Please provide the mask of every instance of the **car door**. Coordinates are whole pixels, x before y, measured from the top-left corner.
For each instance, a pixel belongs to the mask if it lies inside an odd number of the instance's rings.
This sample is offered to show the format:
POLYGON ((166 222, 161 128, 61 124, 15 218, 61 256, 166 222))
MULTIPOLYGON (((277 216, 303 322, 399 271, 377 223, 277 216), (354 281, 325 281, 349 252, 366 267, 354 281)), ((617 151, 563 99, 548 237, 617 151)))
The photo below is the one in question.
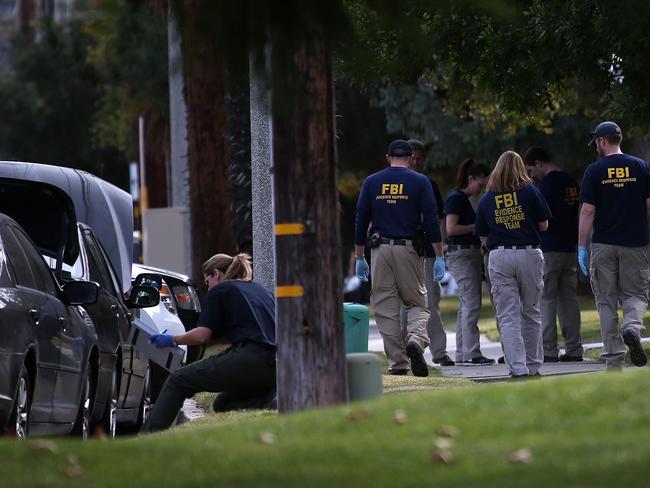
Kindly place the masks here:
POLYGON ((60 352, 59 319, 55 311, 50 305, 48 295, 39 289, 38 277, 34 275, 28 257, 30 250, 35 253, 33 246, 30 241, 21 242, 19 235, 13 232, 11 226, 4 226, 0 230, 6 254, 9 258, 9 266, 16 285, 16 292, 22 303, 21 311, 24 318, 21 323, 30 325, 37 351, 37 367, 31 411, 31 422, 49 422, 51 418, 55 388, 59 370, 60 352))
POLYGON ((133 408, 139 405, 142 392, 142 385, 144 374, 142 361, 132 345, 127 341, 130 325, 130 318, 117 287, 117 281, 106 256, 89 228, 83 227, 82 232, 83 243, 87 255, 88 265, 91 280, 99 283, 101 287, 100 294, 97 305, 110 310, 110 324, 107 316, 103 314, 102 316, 106 326, 110 326, 117 333, 122 351, 122 369, 118 402, 118 406, 125 408, 133 408))
POLYGON ((68 308, 59 298, 59 289, 46 262, 27 236, 20 227, 11 227, 18 242, 21 246, 27 258, 32 274, 36 280, 36 286, 43 295, 42 315, 55 323, 58 330, 58 344, 59 354, 58 369, 53 396, 53 411, 50 421, 60 423, 71 422, 75 420, 78 408, 78 401, 82 385, 82 375, 85 364, 85 333, 82 329, 83 321, 72 319, 68 308))

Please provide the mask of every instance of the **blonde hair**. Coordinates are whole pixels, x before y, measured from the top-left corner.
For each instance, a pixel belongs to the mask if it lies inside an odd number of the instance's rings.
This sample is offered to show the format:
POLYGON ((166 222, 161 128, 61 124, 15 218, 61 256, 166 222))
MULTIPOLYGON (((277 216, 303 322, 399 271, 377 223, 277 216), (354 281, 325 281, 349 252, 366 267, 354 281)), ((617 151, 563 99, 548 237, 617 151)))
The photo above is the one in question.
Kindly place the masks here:
POLYGON ((224 275, 225 280, 241 280, 248 281, 252 280, 252 276, 251 257, 245 253, 240 253, 233 257, 226 254, 217 254, 208 259, 202 266, 203 274, 207 276, 211 274, 216 270, 221 271, 224 275))
POLYGON ((532 184, 532 180, 528 175, 522 159, 519 154, 514 151, 505 151, 499 158, 493 171, 489 177, 486 186, 486 191, 499 193, 515 191, 529 184, 532 184))

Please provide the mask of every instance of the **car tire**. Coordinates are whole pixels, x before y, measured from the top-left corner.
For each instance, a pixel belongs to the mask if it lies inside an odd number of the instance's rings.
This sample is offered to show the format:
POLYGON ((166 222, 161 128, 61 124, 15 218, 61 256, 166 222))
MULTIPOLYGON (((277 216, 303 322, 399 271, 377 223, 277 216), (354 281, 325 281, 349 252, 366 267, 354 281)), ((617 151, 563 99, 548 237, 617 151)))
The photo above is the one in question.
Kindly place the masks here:
POLYGON ((21 371, 16 392, 16 396, 10 417, 9 435, 14 436, 19 439, 27 439, 29 428, 29 420, 33 395, 31 382, 27 368, 23 364, 21 371))
POLYGON ((79 408, 76 421, 71 435, 81 437, 82 440, 86 440, 91 434, 91 416, 94 405, 95 395, 96 376, 89 363, 84 383, 79 408))

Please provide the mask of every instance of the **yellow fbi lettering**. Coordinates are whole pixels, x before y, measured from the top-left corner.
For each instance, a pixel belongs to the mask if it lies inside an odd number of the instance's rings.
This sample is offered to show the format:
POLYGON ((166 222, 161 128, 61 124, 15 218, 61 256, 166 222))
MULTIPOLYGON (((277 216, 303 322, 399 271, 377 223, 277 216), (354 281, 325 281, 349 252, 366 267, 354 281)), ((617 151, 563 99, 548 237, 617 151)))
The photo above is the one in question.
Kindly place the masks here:
POLYGON ((519 229, 521 226, 521 221, 525 221, 525 215, 521 206, 519 205, 518 201, 517 192, 495 195, 495 204, 496 208, 494 212, 495 218, 495 223, 503 225, 508 229, 519 229))
POLYGON ((389 204, 396 204, 398 200, 408 200, 409 196, 404 194, 404 184, 402 183, 398 184, 394 183, 385 183, 381 185, 381 194, 377 195, 376 198, 378 200, 383 200, 389 204))
POLYGON ((607 171, 608 175, 608 179, 617 178, 617 179, 624 178, 629 178, 629 167, 618 167, 614 168, 608 168, 607 171))

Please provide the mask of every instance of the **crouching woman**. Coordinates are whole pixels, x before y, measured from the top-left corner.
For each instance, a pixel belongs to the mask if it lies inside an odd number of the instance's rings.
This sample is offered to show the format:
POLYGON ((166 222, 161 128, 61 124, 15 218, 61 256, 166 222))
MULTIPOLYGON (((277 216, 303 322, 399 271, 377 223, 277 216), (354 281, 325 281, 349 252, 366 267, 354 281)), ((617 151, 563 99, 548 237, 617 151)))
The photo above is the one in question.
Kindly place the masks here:
POLYGON ((197 327, 184 334, 178 335, 158 334, 151 337, 150 341, 160 348, 181 345, 198 345, 211 341, 231 343, 230 347, 222 352, 176 370, 167 379, 154 406, 142 428, 142 432, 152 432, 167 429, 172 425, 185 399, 201 391, 218 392, 214 405, 215 412, 244 408, 268 408, 273 400, 276 384, 275 356, 276 352, 275 325, 275 303, 273 293, 261 284, 252 281, 250 258, 246 253, 232 257, 225 254, 217 254, 204 263, 203 272, 208 289, 197 327))

